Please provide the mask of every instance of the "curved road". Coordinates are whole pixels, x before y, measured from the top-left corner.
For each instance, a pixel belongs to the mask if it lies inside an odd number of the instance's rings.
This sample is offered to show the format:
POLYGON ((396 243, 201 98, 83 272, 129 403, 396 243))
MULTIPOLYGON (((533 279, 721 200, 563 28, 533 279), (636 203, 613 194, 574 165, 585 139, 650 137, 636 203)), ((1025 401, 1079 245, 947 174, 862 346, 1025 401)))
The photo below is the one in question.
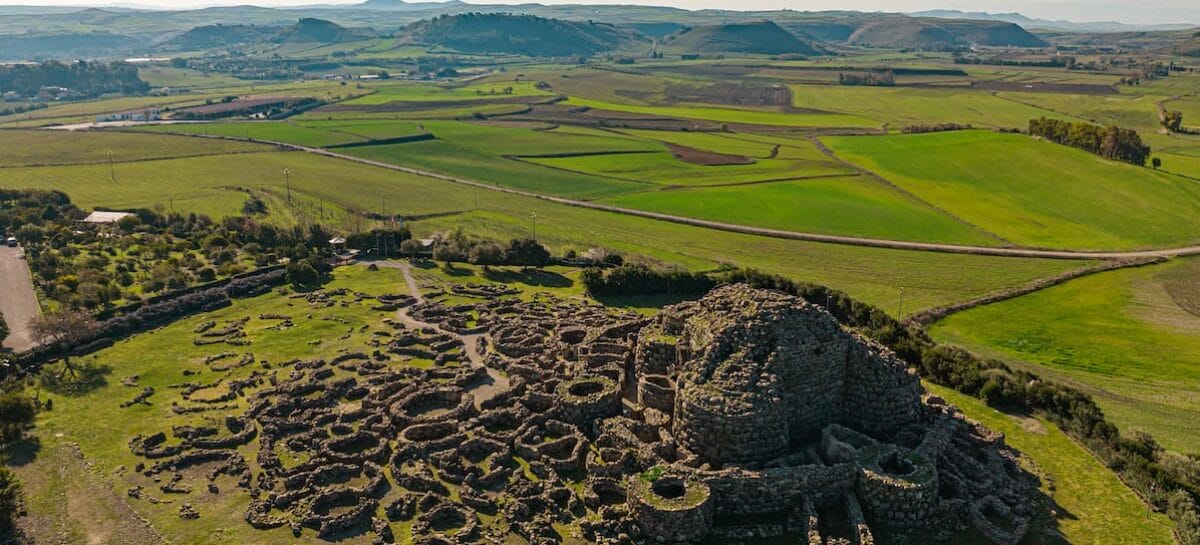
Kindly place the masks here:
POLYGON ((208 135, 192 135, 200 137, 256 142, 354 162, 406 173, 560 204, 738 233, 785 239, 880 248, 1007 257, 1063 259, 1132 259, 1200 255, 1200 245, 1175 248, 1133 251, 1088 251, 1048 250, 944 244, 821 234, 740 225, 633 209, 546 195, 418 169, 351 156, 325 149, 257 139, 208 135))

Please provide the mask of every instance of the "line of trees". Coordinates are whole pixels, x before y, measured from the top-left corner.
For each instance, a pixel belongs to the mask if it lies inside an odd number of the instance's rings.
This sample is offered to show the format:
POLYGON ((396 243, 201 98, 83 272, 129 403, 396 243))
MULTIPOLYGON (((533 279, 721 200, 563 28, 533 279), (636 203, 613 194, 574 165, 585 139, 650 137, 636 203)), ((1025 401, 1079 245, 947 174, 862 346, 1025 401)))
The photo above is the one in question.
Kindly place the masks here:
POLYGON ((889 70, 881 73, 866 72, 868 73, 838 73, 838 80, 839 85, 855 86, 875 86, 890 87, 895 86, 895 75, 893 71, 889 70))
POLYGON ((91 97, 108 93, 143 94, 149 90, 149 84, 139 78, 136 66, 122 62, 109 63, 80 61, 72 63, 51 61, 38 64, 20 64, 0 67, 0 92, 12 91, 24 97, 36 96, 43 87, 52 86, 65 87, 82 97, 91 97))
MULTIPOLYGON (((20 485, 15 476, 4 464, 4 449, 8 444, 21 439, 33 425, 38 408, 37 403, 25 393, 23 384, 15 380, 2 380, 0 384, 0 542, 4 541, 14 528, 16 518, 22 510, 22 493, 20 485)), ((10 363, 12 354, 0 345, 0 367, 7 367, 10 363)), ((2 315, 0 315, 0 344, 8 336, 9 332, 2 315)))
MULTIPOLYGON (((1166 451, 1148 434, 1136 431, 1123 434, 1110 422, 1089 395, 1071 386, 1044 379, 1030 372, 1013 369, 1000 360, 982 359, 963 349, 934 342, 919 328, 908 326, 879 309, 853 299, 844 293, 819 285, 797 282, 781 276, 743 269, 706 275, 689 274, 695 283, 673 284, 676 294, 702 294, 715 285, 726 283, 745 283, 758 288, 778 290, 797 296, 828 311, 838 320, 886 346, 918 370, 924 379, 981 399, 990 406, 1006 410, 1042 415, 1082 444, 1155 509, 1166 512, 1175 524, 1175 534, 1182 545, 1200 545, 1200 512, 1196 506, 1200 494, 1200 458, 1166 451)), ((681 273, 644 268, 632 269, 627 265, 605 272, 594 268, 580 275, 588 292, 604 296, 610 292, 649 294, 641 285, 661 287, 681 273)))
POLYGON ((1115 126, 1104 127, 1083 122, 1071 122, 1041 117, 1029 121, 1029 133, 1060 144, 1078 148, 1108 158, 1141 166, 1145 165, 1151 154, 1151 148, 1142 142, 1139 134, 1132 129, 1115 126))

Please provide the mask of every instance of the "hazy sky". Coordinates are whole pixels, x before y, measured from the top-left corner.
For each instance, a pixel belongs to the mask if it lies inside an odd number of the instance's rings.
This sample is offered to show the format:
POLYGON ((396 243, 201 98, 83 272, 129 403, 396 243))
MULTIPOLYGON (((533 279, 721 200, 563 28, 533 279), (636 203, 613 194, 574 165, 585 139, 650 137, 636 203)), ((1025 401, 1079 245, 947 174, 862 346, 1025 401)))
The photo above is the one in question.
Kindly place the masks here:
MULTIPOLYGON (((912 11, 930 9, 957 9, 965 11, 1019 12, 1031 17, 1083 21, 1103 21, 1112 20, 1131 23, 1161 23, 1200 22, 1200 1, 1194 0, 928 0, 570 0, 532 0, 548 4, 563 3, 595 3, 608 4, 623 3, 667 5, 689 9, 714 8, 749 10, 775 9, 814 10, 843 9, 869 11, 912 11)), ((217 5, 247 4, 285 6, 321 3, 330 4, 354 4, 362 0, 79 0, 0 0, 0 4, 83 5, 148 5, 167 8, 184 8, 217 5)), ((523 3, 531 0, 467 0, 473 3, 523 3)))

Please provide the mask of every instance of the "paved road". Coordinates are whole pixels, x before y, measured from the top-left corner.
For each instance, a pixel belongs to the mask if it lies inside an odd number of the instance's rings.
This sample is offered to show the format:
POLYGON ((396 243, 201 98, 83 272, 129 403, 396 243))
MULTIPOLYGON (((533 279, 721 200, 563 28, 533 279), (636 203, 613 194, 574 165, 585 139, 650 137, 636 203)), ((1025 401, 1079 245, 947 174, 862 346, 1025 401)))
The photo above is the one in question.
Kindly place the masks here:
POLYGON ((1175 248, 1135 251, 1087 251, 1047 250, 929 243, 823 234, 773 229, 726 223, 652 212, 546 195, 498 186, 473 180, 346 155, 334 151, 279 142, 233 137, 222 137, 209 135, 194 136, 257 142, 378 167, 434 179, 566 205, 745 234, 814 242, 906 250, 1008 257, 1066 259, 1128 259, 1200 255, 1200 245, 1175 248))
POLYGON ((24 258, 23 250, 0 245, 0 311, 10 330, 8 338, 4 340, 4 346, 19 352, 32 348, 33 342, 28 329, 29 321, 40 315, 40 309, 35 294, 29 270, 24 258))

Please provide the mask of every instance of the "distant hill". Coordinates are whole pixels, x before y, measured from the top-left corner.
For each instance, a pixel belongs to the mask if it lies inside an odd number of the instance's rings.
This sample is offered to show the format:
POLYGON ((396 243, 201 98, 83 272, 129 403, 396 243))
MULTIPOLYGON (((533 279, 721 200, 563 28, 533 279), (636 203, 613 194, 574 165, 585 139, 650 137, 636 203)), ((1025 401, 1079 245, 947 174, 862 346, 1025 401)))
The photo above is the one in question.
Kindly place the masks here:
POLYGON ((445 15, 411 24, 398 34, 398 43, 440 46, 466 53, 500 53, 550 57, 593 54, 620 48, 624 44, 645 39, 633 31, 602 23, 569 21, 524 15, 467 13, 456 15, 445 15))
POLYGON ((972 45, 1030 47, 1046 47, 1046 42, 1015 24, 996 21, 945 20, 899 16, 887 16, 865 21, 846 38, 846 43, 879 47, 899 47, 931 50, 948 49, 972 45))
POLYGON ((0 35, 0 61, 47 60, 68 60, 108 55, 124 55, 145 45, 141 40, 130 36, 102 32, 84 33, 54 32, 6 35, 0 35))
POLYGON ((776 54, 795 53, 808 55, 821 54, 820 50, 811 43, 801 39, 771 21, 700 26, 688 29, 670 38, 664 45, 672 48, 698 53, 719 53, 723 52, 736 53, 776 54))
POLYGON ((295 24, 285 28, 276 35, 273 41, 280 43, 313 43, 326 44, 346 42, 360 40, 367 36, 329 21, 315 18, 302 18, 295 24))
POLYGON ((464 4, 459 0, 448 0, 444 2, 407 2, 403 0, 368 0, 360 4, 352 6, 358 9, 386 10, 398 11, 401 10, 424 10, 442 8, 447 8, 462 5, 464 4))
POLYGON ((1179 30, 1190 28, 1194 25, 1187 24, 1164 24, 1144 25, 1130 24, 1111 21, 1083 22, 1031 18, 1019 13, 1005 13, 965 12, 957 10, 929 10, 909 13, 909 15, 921 17, 999 21, 1014 23, 1026 29, 1042 29, 1063 30, 1075 32, 1117 32, 1140 31, 1179 30))
POLYGON ((270 39, 279 34, 280 29, 276 27, 251 25, 206 25, 193 28, 160 45, 165 50, 188 51, 204 50, 246 44, 259 43, 270 39))

